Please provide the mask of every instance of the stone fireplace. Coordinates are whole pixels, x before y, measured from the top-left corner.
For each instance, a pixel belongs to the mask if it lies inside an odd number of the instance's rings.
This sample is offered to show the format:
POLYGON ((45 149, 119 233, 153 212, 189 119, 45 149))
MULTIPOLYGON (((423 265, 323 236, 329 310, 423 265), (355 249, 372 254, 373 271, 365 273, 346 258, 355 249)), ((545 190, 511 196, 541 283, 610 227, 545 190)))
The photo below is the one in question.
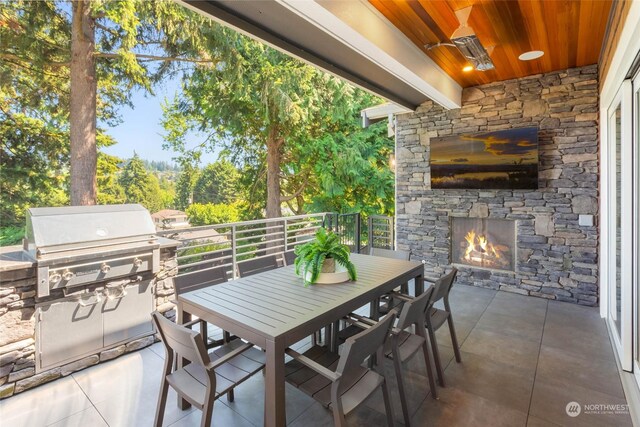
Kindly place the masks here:
POLYGON ((511 271, 515 271, 516 261, 516 230, 515 221, 502 219, 484 218, 451 217, 451 260, 453 264, 469 266, 479 268, 511 271))
POLYGON ((457 283, 496 289, 550 299, 588 305, 598 305, 598 201, 599 197, 598 178, 598 68, 594 65, 465 88, 462 93, 461 108, 448 110, 432 102, 426 102, 414 112, 396 116, 396 243, 399 250, 410 251, 413 258, 423 260, 428 275, 439 276, 454 264, 458 267, 457 283), (431 139, 468 133, 494 131, 521 127, 537 127, 539 144, 538 189, 431 189, 431 139), (510 234, 504 238, 494 224, 508 225, 510 234), (490 245, 501 252, 500 258, 495 257, 490 245), (473 221, 472 230, 466 229, 466 219, 473 221))

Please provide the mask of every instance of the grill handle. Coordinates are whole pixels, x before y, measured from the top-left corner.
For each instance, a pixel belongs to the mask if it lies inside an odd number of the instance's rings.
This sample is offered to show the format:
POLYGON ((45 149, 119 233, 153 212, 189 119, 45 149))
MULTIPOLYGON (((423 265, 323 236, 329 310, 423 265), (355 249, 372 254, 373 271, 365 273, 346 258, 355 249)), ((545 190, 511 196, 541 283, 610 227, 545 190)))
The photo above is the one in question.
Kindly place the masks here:
POLYGON ((83 307, 92 306, 90 305, 95 305, 101 302, 102 300, 101 296, 98 290, 94 290, 95 301, 91 302, 88 302, 82 299, 82 295, 79 295, 77 300, 79 305, 83 307))
POLYGON ((109 288, 105 289, 105 293, 109 301, 110 300, 120 299, 127 295, 127 292, 125 288, 125 284, 123 284, 119 286, 118 287, 120 291, 117 295, 114 295, 110 293, 111 289, 109 288))

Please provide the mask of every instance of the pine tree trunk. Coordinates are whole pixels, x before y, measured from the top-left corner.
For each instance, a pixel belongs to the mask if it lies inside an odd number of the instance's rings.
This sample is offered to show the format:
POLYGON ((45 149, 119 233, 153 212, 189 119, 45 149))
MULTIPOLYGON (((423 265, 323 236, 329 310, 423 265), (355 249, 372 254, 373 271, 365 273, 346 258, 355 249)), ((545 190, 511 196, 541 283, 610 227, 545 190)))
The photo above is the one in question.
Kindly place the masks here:
POLYGON ((96 103, 97 91, 96 68, 94 55, 95 45, 95 31, 94 20, 90 14, 90 0, 72 1, 73 14, 72 19, 70 82, 70 180, 71 205, 96 205, 97 191, 96 171, 97 165, 96 128, 96 103))
POLYGON ((282 217, 280 195, 280 170, 281 154, 280 150, 283 140, 279 137, 277 129, 274 127, 270 129, 267 140, 267 190, 266 213, 266 218, 275 218, 282 217))

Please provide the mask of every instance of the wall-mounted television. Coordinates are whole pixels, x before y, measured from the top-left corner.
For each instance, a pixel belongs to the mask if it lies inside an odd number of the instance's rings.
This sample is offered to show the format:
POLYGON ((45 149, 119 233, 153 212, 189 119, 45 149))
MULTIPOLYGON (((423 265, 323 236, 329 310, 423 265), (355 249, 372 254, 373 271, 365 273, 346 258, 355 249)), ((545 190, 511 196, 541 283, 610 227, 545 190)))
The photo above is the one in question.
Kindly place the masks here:
POLYGON ((527 127, 489 132, 471 133, 435 138, 430 140, 431 170, 431 189, 538 189, 538 130, 534 127, 527 127))

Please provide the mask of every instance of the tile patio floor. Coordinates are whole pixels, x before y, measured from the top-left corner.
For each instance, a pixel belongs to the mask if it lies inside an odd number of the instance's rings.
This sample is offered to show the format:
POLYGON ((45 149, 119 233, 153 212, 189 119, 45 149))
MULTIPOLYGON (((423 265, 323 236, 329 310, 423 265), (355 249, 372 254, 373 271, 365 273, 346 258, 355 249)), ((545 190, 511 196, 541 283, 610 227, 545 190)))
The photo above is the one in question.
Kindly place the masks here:
MULTIPOLYGON (((440 397, 437 401, 428 396, 428 384, 422 359, 418 356, 409 362, 407 377, 410 410, 415 426, 543 426, 566 425, 584 426, 631 425, 630 415, 582 414, 572 419, 565 412, 566 403, 573 401, 583 404, 626 404, 605 324, 596 309, 459 285, 453 288, 451 299, 455 322, 461 346, 463 363, 455 363, 446 327, 438 332, 441 355, 446 366, 445 377, 448 387, 439 389, 440 397)), ((96 426, 127 427, 152 426, 163 361, 163 349, 159 343, 142 350, 76 373, 54 382, 0 401, 0 427, 70 426, 96 426)), ((213 426, 261 426, 263 414, 263 375, 258 374, 236 389, 236 402, 228 403, 225 396, 215 403, 213 426)), ((312 399, 287 384, 287 417, 289 425, 303 427, 332 425, 331 415, 312 399)), ((373 395, 366 404, 348 418, 349 424, 371 427, 385 424, 381 394, 373 395)), ((176 408, 176 395, 171 392, 165 417, 165 426, 198 426, 201 412, 192 409, 184 412, 176 408)), ((392 397, 399 426, 402 419, 396 386, 392 385, 392 397)), ((303 351, 311 343, 301 342, 297 347, 303 351)), ((393 379, 392 365, 385 366, 393 379)))

